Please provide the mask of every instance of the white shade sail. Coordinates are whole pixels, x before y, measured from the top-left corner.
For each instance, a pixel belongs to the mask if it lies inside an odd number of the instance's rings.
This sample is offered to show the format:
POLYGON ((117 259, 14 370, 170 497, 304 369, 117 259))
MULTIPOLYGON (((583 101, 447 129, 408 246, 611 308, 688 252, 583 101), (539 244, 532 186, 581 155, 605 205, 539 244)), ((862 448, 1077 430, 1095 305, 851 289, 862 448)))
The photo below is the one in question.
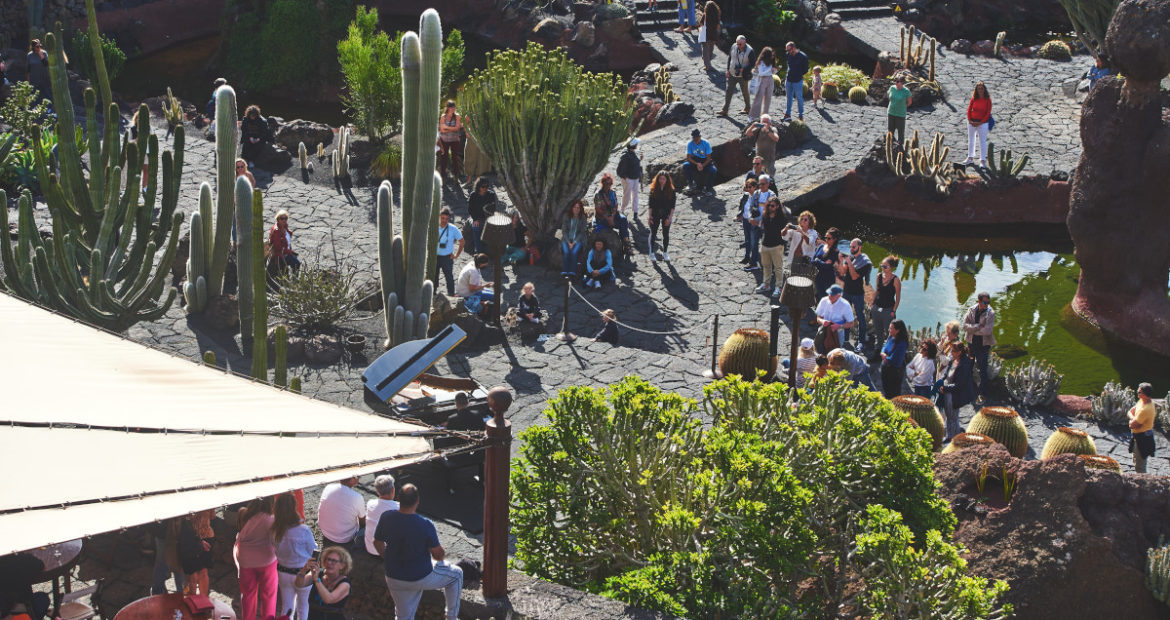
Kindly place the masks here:
POLYGON ((160 352, 52 313, 5 294, 0 294, 0 337, 5 353, 0 362, 0 451, 11 470, 0 479, 0 555, 56 543, 193 512, 405 465, 431 457, 426 427, 372 415, 279 390, 160 352))

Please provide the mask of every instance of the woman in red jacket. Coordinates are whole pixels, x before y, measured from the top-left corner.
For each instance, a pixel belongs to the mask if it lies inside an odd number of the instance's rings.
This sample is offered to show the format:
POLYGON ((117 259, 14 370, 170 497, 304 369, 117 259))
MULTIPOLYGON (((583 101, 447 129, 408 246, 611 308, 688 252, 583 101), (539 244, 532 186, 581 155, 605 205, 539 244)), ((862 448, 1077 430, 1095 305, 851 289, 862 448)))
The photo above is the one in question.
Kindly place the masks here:
POLYGON ((981 160, 980 165, 983 169, 987 167, 987 138, 992 107, 991 99, 983 82, 976 83, 967 111, 968 129, 968 156, 963 163, 968 166, 974 162, 976 139, 977 137, 979 142, 981 160))
POLYGON ((289 230, 288 225, 289 213, 285 210, 280 210, 277 214, 276 221, 270 230, 269 237, 272 259, 276 264, 279 274, 284 275, 289 267, 295 272, 299 271, 300 263, 296 253, 291 249, 291 237, 293 233, 289 230))

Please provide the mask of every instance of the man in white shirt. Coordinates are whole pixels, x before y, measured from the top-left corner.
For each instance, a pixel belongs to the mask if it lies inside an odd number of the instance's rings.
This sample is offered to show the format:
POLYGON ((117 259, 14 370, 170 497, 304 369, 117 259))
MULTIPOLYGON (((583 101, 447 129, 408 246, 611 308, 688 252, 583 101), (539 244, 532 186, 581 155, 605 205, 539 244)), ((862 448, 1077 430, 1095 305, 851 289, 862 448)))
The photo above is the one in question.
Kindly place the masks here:
POLYGON ((820 326, 816 339, 818 352, 825 352, 824 338, 827 332, 836 332, 838 346, 847 342, 849 328, 854 327, 855 317, 851 304, 843 299, 843 290, 841 286, 834 284, 827 290, 828 296, 822 299, 816 309, 817 322, 820 326))
POLYGON ((381 515, 386 512, 399 510, 399 502, 395 501, 395 479, 389 475, 379 475, 374 482, 374 488, 378 494, 378 498, 372 499, 367 502, 366 511, 367 526, 365 530, 364 539, 367 552, 374 556, 381 557, 374 544, 374 535, 381 515))
POLYGON ((361 534, 361 528, 365 525, 366 507, 362 494, 353 488, 359 482, 356 476, 326 486, 322 493, 318 509, 318 527, 323 537, 325 546, 334 546, 349 547, 361 534))
POLYGON ((455 289, 457 295, 464 298, 469 311, 477 314, 481 308, 482 303, 493 301, 494 297, 491 287, 493 283, 484 281, 480 270, 489 265, 490 259, 486 254, 478 254, 473 257, 473 261, 464 266, 457 279, 455 289))

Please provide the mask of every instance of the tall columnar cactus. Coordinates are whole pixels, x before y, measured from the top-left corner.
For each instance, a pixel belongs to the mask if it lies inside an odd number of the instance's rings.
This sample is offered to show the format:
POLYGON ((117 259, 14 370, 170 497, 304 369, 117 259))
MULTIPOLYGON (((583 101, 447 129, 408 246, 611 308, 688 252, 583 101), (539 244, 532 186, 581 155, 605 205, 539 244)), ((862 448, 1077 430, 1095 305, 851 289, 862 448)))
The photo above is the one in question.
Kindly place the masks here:
MULTIPOLYGON (((265 266, 263 237, 264 233, 264 221, 262 193, 254 189, 251 202, 250 250, 251 254, 250 266, 252 271, 251 275, 253 308, 252 315, 254 325, 252 331, 252 375, 265 380, 267 376, 267 323, 268 319, 266 287, 267 283, 265 266)), ((241 243, 238 252, 244 252, 244 247, 241 243)))
MULTIPOLYGON (((253 339, 254 298, 253 239, 252 230, 254 221, 253 216, 254 203, 253 198, 254 191, 251 183, 246 176, 240 176, 234 181, 235 194, 234 198, 235 210, 237 246, 236 264, 238 287, 238 306, 242 342, 247 343, 253 339)), ((262 220, 259 228, 264 229, 262 220)))
POLYGON ((534 42, 522 51, 505 50, 494 53, 486 68, 475 73, 460 92, 459 106, 464 115, 464 126, 499 171, 503 186, 538 244, 553 244, 563 213, 570 203, 584 194, 608 160, 614 147, 628 138, 635 106, 619 76, 586 73, 561 50, 548 51, 534 42))
POLYGON ((216 357, 213 351, 209 350, 204 352, 203 357, 204 364, 210 367, 216 367, 216 357))
POLYGON ((776 360, 769 355, 769 335, 761 329, 743 328, 737 330, 726 340, 721 349, 718 358, 719 371, 725 376, 737 374, 748 380, 756 379, 759 371, 764 371, 766 381, 775 371, 776 360))
POLYGON ((1170 606, 1170 545, 1163 545, 1161 539, 1158 547, 1147 550, 1146 575, 1146 585, 1154 598, 1170 606))
POLYGON ((1059 427, 1046 441, 1042 452, 1041 459, 1048 459, 1060 454, 1097 455, 1097 450, 1093 438, 1084 431, 1067 427, 1059 427))
POLYGON ((1014 158, 1012 150, 1002 150, 998 159, 995 156, 995 150, 994 143, 988 142, 988 152, 989 172, 992 177, 1002 179, 1014 178, 1019 175, 1022 170, 1029 160, 1029 155, 1025 154, 1018 159, 1014 158))
POLYGON ((1029 364, 1018 366, 1008 371, 1005 375, 1005 384, 1012 399, 1016 404, 1025 407, 1042 406, 1051 403, 1058 395, 1063 375, 1057 372, 1051 364, 1034 358, 1029 364))
POLYGON ((274 373, 273 384, 277 387, 284 388, 288 385, 287 366, 288 330, 287 326, 282 324, 277 326, 274 333, 274 373))
POLYGON ((349 164, 350 160, 349 151, 349 132, 347 126, 343 125, 339 128, 338 141, 338 147, 333 149, 332 153, 334 176, 337 179, 349 178, 349 164))
MULTIPOLYGON (((0 235, 0 259, 4 264, 2 286, 16 295, 109 330, 123 331, 138 321, 157 319, 168 310, 178 291, 165 288, 183 216, 175 213, 181 176, 184 136, 181 127, 176 129, 173 151, 162 152, 160 164, 158 138, 149 133, 149 112, 140 106, 137 143, 120 141, 120 114, 112 97, 95 19, 93 0, 87 0, 89 39, 95 63, 97 92, 90 88, 85 91, 88 177, 83 171, 60 34, 51 32, 45 38, 54 108, 57 112, 58 170, 51 170, 45 157, 40 131, 33 131, 35 166, 52 221, 53 238, 42 240, 33 217, 33 200, 26 191, 18 201, 18 241, 14 249, 7 233, 0 235), (147 164, 147 191, 140 196, 143 162, 147 164), (99 94, 102 106, 103 127, 97 125, 99 94), (158 202, 157 223, 151 218, 158 202)), ((8 209, 0 209, 0 230, 8 231, 8 209)), ((8 198, 0 191, 0 203, 8 198)))
POLYGON ((307 171, 309 166, 307 150, 306 146, 303 141, 298 144, 298 161, 302 171, 307 171))
POLYGON ((944 454, 953 452, 965 448, 978 445, 989 445, 997 442, 993 439, 985 435, 967 432, 968 433, 960 433, 953 437, 951 442, 940 452, 944 454))
MULTIPOLYGON (((236 186, 235 162, 239 138, 235 122, 216 123, 216 196, 213 209, 211 186, 205 182, 201 184, 198 213, 192 215, 187 281, 183 290, 189 314, 205 311, 209 298, 223 294, 223 283, 231 242, 231 230, 236 208, 236 186)), ((235 119, 237 114, 235 91, 225 84, 216 91, 215 96, 217 119, 235 119)))
POLYGON ((382 182, 377 195, 377 212, 379 232, 379 267, 384 305, 388 347, 426 336, 433 295, 433 283, 426 277, 436 270, 436 240, 441 192, 441 180, 435 170, 434 136, 438 125, 442 40, 441 23, 437 12, 428 9, 420 18, 419 35, 411 32, 402 37, 401 59, 403 98, 402 203, 401 207, 402 235, 395 235, 393 227, 393 197, 389 182, 382 182))
POLYGON ((907 413, 910 418, 920 427, 928 431, 932 438, 932 449, 937 451, 941 448, 945 433, 945 421, 933 403, 927 398, 916 395, 901 395, 891 399, 892 404, 897 408, 907 413))
POLYGON ((1011 455, 1020 459, 1026 454, 1028 447, 1028 438, 1027 431, 1017 411, 1011 408, 993 406, 981 408, 970 421, 966 430, 968 434, 975 433, 988 436, 1006 447, 1011 455))
POLYGON ((1002 47, 1006 36, 1006 31, 1001 31, 996 36, 993 48, 993 56, 1000 57, 1002 51, 1002 47))

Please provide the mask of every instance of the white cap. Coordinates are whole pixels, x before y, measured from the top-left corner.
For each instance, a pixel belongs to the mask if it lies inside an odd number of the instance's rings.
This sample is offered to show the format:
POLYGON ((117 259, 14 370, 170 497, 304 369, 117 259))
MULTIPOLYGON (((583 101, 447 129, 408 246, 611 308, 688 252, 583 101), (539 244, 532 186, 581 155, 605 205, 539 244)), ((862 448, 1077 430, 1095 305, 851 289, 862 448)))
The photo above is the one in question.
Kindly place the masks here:
POLYGON ((814 347, 814 340, 811 338, 803 338, 800 343, 801 348, 810 349, 814 347))

